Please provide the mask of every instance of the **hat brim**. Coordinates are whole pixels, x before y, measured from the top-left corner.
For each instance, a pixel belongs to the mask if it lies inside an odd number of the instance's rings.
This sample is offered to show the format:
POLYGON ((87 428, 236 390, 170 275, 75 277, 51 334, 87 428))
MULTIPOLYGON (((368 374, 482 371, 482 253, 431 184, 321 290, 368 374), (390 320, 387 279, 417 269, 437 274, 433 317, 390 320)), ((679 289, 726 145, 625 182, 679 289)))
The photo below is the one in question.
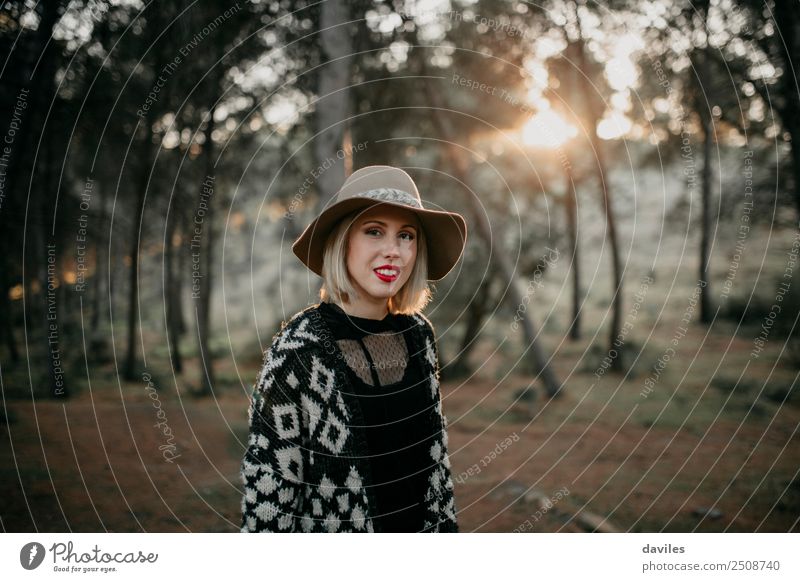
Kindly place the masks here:
POLYGON ((323 256, 324 247, 328 237, 335 226, 343 217, 355 211, 378 205, 387 205, 410 211, 416 214, 424 231, 428 252, 428 280, 436 281, 445 277, 457 263, 463 252, 466 242, 467 226, 463 217, 457 213, 416 208, 400 203, 363 198, 349 198, 332 205, 311 222, 292 246, 292 250, 299 260, 317 275, 322 276, 323 256))

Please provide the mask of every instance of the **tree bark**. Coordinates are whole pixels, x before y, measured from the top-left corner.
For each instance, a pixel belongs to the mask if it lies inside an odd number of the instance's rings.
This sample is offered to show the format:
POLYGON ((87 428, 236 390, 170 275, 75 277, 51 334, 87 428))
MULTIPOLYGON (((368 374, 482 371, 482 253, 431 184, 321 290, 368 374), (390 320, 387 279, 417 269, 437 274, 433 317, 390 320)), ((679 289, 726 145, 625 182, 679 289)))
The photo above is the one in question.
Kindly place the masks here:
POLYGON ((774 4, 775 18, 773 22, 780 32, 772 37, 777 44, 779 52, 781 56, 783 73, 780 83, 781 92, 784 102, 779 111, 785 128, 790 134, 793 166, 794 190, 794 198, 798 220, 800 222, 800 88, 797 77, 793 72, 800 61, 800 16, 795 3, 777 0, 774 4))
POLYGON ((180 274, 177 270, 178 259, 176 255, 183 246, 174 244, 174 238, 182 236, 178 231, 179 216, 175 216, 176 208, 170 214, 166 227, 165 246, 165 287, 164 292, 166 304, 166 323, 170 354, 173 370, 178 373, 182 373, 183 369, 179 338, 180 334, 179 327, 179 316, 177 312, 180 308, 179 300, 180 292, 179 283, 181 279, 180 274))
POLYGON ((98 362, 107 362, 110 358, 110 348, 107 336, 100 328, 101 318, 105 308, 111 309, 111 279, 112 275, 109 259, 111 255, 110 246, 111 242, 108 237, 108 212, 107 207, 108 201, 102 196, 98 196, 100 211, 98 223, 95 229, 95 269, 93 285, 92 313, 90 323, 90 342, 93 359, 98 362))
MULTIPOLYGON (((140 236, 142 231, 145 200, 151 177, 155 172, 154 166, 156 158, 157 146, 154 142, 153 121, 158 115, 158 111, 152 109, 141 122, 144 123, 144 138, 141 144, 141 157, 143 164, 139 178, 134 184, 136 191, 136 203, 134 211, 134 222, 131 227, 129 250, 131 261, 129 268, 128 311, 127 326, 127 352, 124 373, 125 380, 132 381, 136 379, 139 307, 140 261, 140 236)), ((157 40, 153 70, 157 76, 163 68, 166 60, 163 40, 157 40)), ((151 8, 147 15, 154 19, 152 25, 154 31, 160 31, 164 20, 156 8, 151 8)), ((170 85, 168 82, 160 95, 160 103, 168 103, 170 85)))
POLYGON ((90 322, 90 336, 94 336, 98 332, 99 326, 103 293, 104 275, 106 267, 103 259, 104 255, 103 248, 103 238, 100 234, 104 232, 104 227, 106 218, 104 198, 99 198, 100 209, 99 225, 95 225, 94 231, 95 251, 95 270, 92 283, 92 300, 90 322))
POLYGON ((4 340, 8 350, 11 362, 15 364, 20 362, 20 356, 14 335, 14 323, 9 296, 9 292, 11 287, 11 282, 8 276, 9 269, 5 238, 0 237, 0 275, 0 293, 2 293, 2 298, 0 298, 0 326, 3 330, 4 340))
POLYGON ((210 92, 208 101, 211 105, 204 133, 203 150, 203 158, 205 169, 205 176, 201 189, 201 196, 209 191, 212 193, 208 199, 208 210, 203 218, 202 251, 203 276, 200 282, 200 295, 197 307, 197 344, 201 368, 201 381, 200 396, 208 396, 214 393, 214 366, 213 355, 208 347, 211 333, 211 295, 213 290, 214 260, 214 252, 216 244, 216 232, 215 221, 217 209, 221 207, 218 200, 220 195, 214 162, 215 149, 212 137, 216 126, 214 116, 220 96, 220 83, 222 79, 219 65, 217 65, 210 81, 210 92))
MULTIPOLYGON (((33 174, 30 182, 34 199, 39 204, 36 228, 39 234, 38 248, 39 252, 39 284, 45 296, 41 311, 46 343, 49 375, 48 380, 49 395, 53 398, 69 398, 64 362, 66 328, 64 319, 58 316, 70 312, 63 302, 65 285, 59 252, 52 226, 55 222, 54 201, 58 186, 58 177, 54 138, 46 139, 42 137, 48 130, 47 118, 42 118, 35 135, 41 136, 36 149, 42 154, 32 168, 33 174)), ((55 77, 57 65, 54 47, 48 46, 45 50, 35 84, 43 96, 42 103, 53 103, 56 96, 55 77)), ((49 125, 52 132, 55 121, 52 117, 49 125)))
POLYGON ((205 129, 205 138, 203 146, 205 177, 201 190, 201 194, 210 189, 211 193, 208 203, 208 210, 203 218, 202 251, 203 276, 200 283, 201 287, 197 312, 198 351, 201 367, 201 383, 200 396, 212 395, 215 383, 213 361, 213 356, 209 348, 211 299, 213 287, 213 274, 215 242, 215 227, 214 222, 219 194, 216 182, 216 171, 214 163, 215 148, 212 137, 215 127, 214 115, 219 97, 219 85, 220 79, 217 75, 212 81, 211 107, 205 129))
MULTIPOLYGON (((48 351, 47 356, 49 376, 48 381, 49 395, 53 398, 68 398, 69 394, 64 369, 64 351, 66 331, 65 322, 58 315, 70 312, 63 303, 65 282, 57 245, 52 232, 48 235, 48 227, 54 219, 52 201, 48 200, 48 194, 55 193, 54 182, 56 177, 52 139, 43 140, 41 163, 35 166, 34 181, 38 179, 38 187, 34 186, 34 190, 38 192, 37 199, 40 205, 40 219, 35 221, 38 234, 38 248, 42 251, 38 278, 45 297, 42 307, 42 322, 48 351)), ((48 83, 48 100, 55 97, 54 87, 48 83)), ((51 79, 55 72, 49 66, 42 71, 51 79)), ((46 130, 46 126, 42 125, 42 134, 46 130)))
MULTIPOLYGON (((703 323, 710 323, 713 319, 712 308, 710 296, 711 284, 709 276, 709 259, 711 236, 711 189, 712 143, 714 135, 713 122, 702 84, 710 78, 710 71, 707 48, 699 48, 695 54, 695 69, 697 75, 693 98, 693 108, 699 117, 702 130, 703 146, 701 177, 701 233, 699 265, 699 279, 707 283, 700 286, 700 318, 703 323)), ((708 0, 697 0, 695 8, 702 17, 703 21, 703 29, 707 31, 707 23, 709 4, 708 0)))
MULTIPOLYGON (((703 158, 701 196, 702 200, 701 209, 701 233, 699 271, 699 279, 707 283, 700 286, 700 318, 703 323, 710 323, 713 319, 713 308, 710 298, 710 292, 711 284, 709 270, 709 259, 711 236, 711 175, 711 155, 713 132, 711 121, 707 111, 700 112, 703 135, 703 158)), ((705 104, 698 104, 700 109, 707 108, 705 104)))
POLYGON ((319 205, 322 209, 342 185, 346 177, 346 160, 336 155, 343 148, 350 110, 350 93, 349 89, 352 57, 352 40, 349 25, 342 24, 349 20, 349 11, 346 3, 342 0, 328 0, 320 6, 320 51, 324 63, 319 69, 315 124, 317 134, 313 144, 320 175, 317 181, 317 188, 320 198, 319 205))
MULTIPOLYGON (((609 350, 614 349, 615 342, 620 332, 623 307, 622 280, 622 272, 614 213, 611 204, 611 196, 606 178, 608 176, 607 167, 604 157, 604 146, 595 134, 592 139, 597 157, 596 169, 602 193, 603 210, 606 218, 608 238, 612 253, 613 282, 612 293, 612 300, 613 304, 611 329, 609 335, 609 350)), ((624 344, 617 348, 620 356, 613 360, 612 369, 622 371, 624 344)))
MULTIPOLYGON (((5 190, 8 201, 17 196, 25 201, 25 222, 30 225, 30 246, 25 234, 22 247, 24 320, 35 328, 39 327, 38 321, 44 323, 41 346, 48 361, 48 394, 66 397, 66 390, 57 394, 49 341, 50 323, 47 319, 47 239, 46 228, 48 221, 47 186, 51 174, 52 152, 47 153, 49 142, 45 142, 43 147, 44 161, 37 156, 45 123, 45 114, 55 94, 54 81, 57 51, 50 43, 53 29, 64 13, 64 0, 50 2, 38 4, 35 9, 40 21, 33 37, 19 36, 19 42, 28 44, 10 52, 6 68, 5 91, 10 91, 9 111, 3 111, 4 122, 10 122, 18 103, 25 105, 15 113, 20 117, 14 143, 7 144, 5 190), (30 190, 21 193, 25 177, 29 178, 30 190), (33 282, 38 282, 41 295, 35 299, 33 282), (43 166, 41 174, 36 170, 43 166)), ((12 358, 19 358, 12 329, 8 329, 5 339, 12 358)), ((5 208, 0 225, 4 228, 8 220, 5 208)), ((14 325, 8 310, 6 315, 10 327, 14 325)), ((3 288, 4 303, 8 301, 7 290, 3 288)))
MULTIPOLYGON (((26 47, 21 46, 11 51, 4 66, 4 89, 9 92, 13 86, 14 92, 9 103, 13 111, 18 97, 25 94, 28 100, 27 106, 21 113, 21 119, 14 143, 10 144, 6 163, 5 190, 9 196, 14 193, 18 178, 26 176, 19 170, 24 167, 19 154, 33 154, 32 147, 38 134, 32 126, 36 112, 40 113, 38 126, 43 124, 44 114, 48 109, 50 104, 43 95, 43 91, 50 92, 49 86, 55 81, 52 76, 55 72, 53 65, 55 51, 50 43, 54 28, 62 16, 67 4, 64 0, 53 0, 49 2, 39 3, 34 7, 40 18, 35 34, 26 47), (37 109, 39 103, 45 109, 37 109)), ((12 110, 2 112, 3 123, 10 121, 12 110)), ((25 42, 24 34, 19 36, 20 42, 25 42)))
POLYGON ((572 274, 572 318, 569 330, 569 339, 578 340, 581 336, 581 317, 580 304, 582 299, 580 289, 580 258, 579 237, 577 223, 577 197, 571 165, 568 160, 564 167, 565 179, 565 211, 572 256, 571 270, 572 274))
POLYGON ((187 321, 184 306, 186 298, 184 291, 184 286, 185 276, 181 276, 190 270, 189 261, 190 257, 186 247, 186 242, 190 235, 191 228, 188 216, 184 214, 181 221, 180 231, 184 236, 180 250, 177 254, 177 263, 178 273, 176 285, 176 293, 174 297, 176 301, 176 307, 174 312, 177 337, 181 338, 186 335, 189 327, 187 321))
POLYGON ((136 379, 139 306, 140 260, 140 236, 142 229, 146 191, 148 187, 153 163, 155 163, 153 137, 152 122, 145 118, 145 134, 142 147, 144 166, 140 171, 139 178, 135 183, 136 195, 136 202, 134 212, 134 220, 131 226, 129 245, 130 260, 129 275, 127 332, 127 352, 124 373, 125 379, 131 381, 136 379))

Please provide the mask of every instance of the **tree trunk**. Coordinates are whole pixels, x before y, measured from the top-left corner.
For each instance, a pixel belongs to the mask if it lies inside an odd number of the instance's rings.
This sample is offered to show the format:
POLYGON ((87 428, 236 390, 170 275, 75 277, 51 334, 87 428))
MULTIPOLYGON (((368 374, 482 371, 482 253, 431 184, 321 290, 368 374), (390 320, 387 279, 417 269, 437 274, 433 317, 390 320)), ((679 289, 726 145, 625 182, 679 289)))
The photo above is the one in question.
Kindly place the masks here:
POLYGON ((177 261, 176 253, 180 252, 182 245, 175 245, 173 239, 182 235, 178 231, 179 217, 174 215, 178 208, 174 208, 167 220, 165 242, 165 278, 166 286, 164 290, 166 305, 166 327, 172 365, 174 371, 180 374, 183 370, 179 338, 179 315, 176 311, 180 308, 179 301, 180 289, 179 285, 180 274, 177 270, 177 261))
POLYGON ((490 295, 490 288, 493 281, 493 274, 491 270, 481 281, 480 285, 467 309, 466 324, 459 351, 455 359, 447 365, 442 367, 442 373, 443 379, 450 380, 466 377, 472 373, 472 367, 469 363, 469 357, 476 344, 475 339, 486 314, 490 295))
MULTIPOLYGON (((10 93, 9 110, 2 110, 3 123, 11 122, 12 117, 18 116, 16 136, 12 143, 4 143, 6 158, 5 192, 9 201, 16 198, 24 201, 25 223, 30 225, 30 246, 26 229, 22 244, 22 256, 24 293, 23 298, 24 321, 37 329, 37 321, 44 321, 44 334, 41 345, 48 361, 49 380, 48 393, 56 394, 53 366, 48 339, 50 323, 47 319, 47 240, 46 229, 48 213, 45 199, 50 167, 46 167, 39 177, 36 164, 47 165, 52 160, 40 160, 37 155, 43 141, 41 137, 45 122, 45 115, 55 94, 54 83, 57 51, 50 42, 53 30, 63 13, 64 1, 55 1, 38 4, 35 8, 39 21, 34 36, 19 36, 20 45, 9 54, 5 65, 4 90, 10 93), (33 281, 39 283, 41 296, 35 298, 33 281), (26 192, 22 191, 26 176, 31 188, 26 192), (35 183, 37 179, 42 180, 40 188, 35 183), (34 275, 26 277, 26 271, 34 275)), ((12 360, 19 358, 13 334, 11 314, 7 310, 6 315, 9 327, 5 334, 12 360)), ((7 220, 14 219, 6 216, 7 205, 0 219, 0 228, 5 228, 7 220)), ((7 289, 3 289, 4 303, 8 302, 7 289)))
POLYGON ((800 224, 800 117, 796 117, 793 121, 792 125, 787 127, 791 137, 792 168, 794 181, 794 196, 797 214, 795 224, 800 224))
POLYGON ((700 286, 700 319, 705 324, 711 323, 713 319, 712 307, 710 297, 710 286, 709 260, 711 229, 710 219, 711 207, 711 154, 713 134, 712 124, 707 111, 700 111, 708 106, 698 103, 698 110, 700 115, 703 134, 703 147, 701 223, 701 234, 699 270, 699 279, 707 283, 700 286))
POLYGON ((618 347, 614 345, 620 332, 623 307, 622 276, 617 232, 612 203, 612 198, 608 182, 608 173, 605 158, 605 145, 598 135, 596 129, 602 113, 597 110, 592 95, 595 90, 590 80, 590 70, 585 43, 581 30, 581 24, 576 5, 573 4, 579 37, 576 42, 578 65, 582 73, 579 77, 591 143, 596 159, 595 169, 599 188, 602 194, 602 206, 606 220, 607 234, 612 256, 612 318, 609 336, 609 351, 616 349, 620 356, 612 360, 611 368, 616 371, 623 371, 623 358, 624 343, 618 347))
MULTIPOLYGON (((604 156, 604 146, 595 134, 592 139, 597 158, 596 168, 603 197, 603 208, 606 218, 608 238, 612 253, 613 282, 612 293, 613 302, 611 327, 609 335, 609 350, 613 349, 620 332, 623 307, 622 272, 614 213, 611 204, 611 195, 609 191, 607 179, 608 174, 604 156)), ((620 345, 617 349, 619 356, 613 360, 612 368, 620 372, 623 368, 623 358, 624 345, 620 345)), ((596 121, 591 127, 596 127, 596 121)))
POLYGON ((350 77, 352 57, 352 40, 349 25, 342 24, 350 19, 348 7, 344 0, 328 0, 320 6, 320 42, 323 64, 319 69, 318 84, 318 92, 319 99, 316 104, 315 121, 316 137, 314 141, 314 149, 320 175, 316 182, 320 198, 319 207, 324 208, 328 201, 340 188, 346 177, 346 161, 341 154, 337 157, 337 152, 344 151, 344 141, 350 110, 350 77))
POLYGON ((106 238, 104 237, 107 217, 105 198, 97 195, 96 192, 95 197, 99 204, 100 211, 94 231, 95 251, 95 270, 92 283, 92 300, 90 324, 90 334, 92 337, 99 332, 100 316, 102 309, 102 304, 105 291, 107 267, 108 252, 105 246, 106 242, 106 238))
MULTIPOLYGON (((36 111, 43 114, 49 109, 50 104, 43 96, 43 91, 50 93, 50 86, 55 80, 51 75, 55 74, 53 63, 55 52, 50 43, 54 28, 62 16, 67 3, 63 0, 54 0, 37 4, 34 10, 40 18, 35 34, 26 46, 20 45, 8 55, 4 55, 4 91, 14 91, 10 103, 10 110, 0 112, 4 124, 11 120, 18 98, 22 97, 28 106, 17 112, 21 117, 15 139, 12 144, 2 144, 9 149, 6 163, 5 190, 9 198, 13 194, 19 177, 26 177, 21 171, 29 161, 23 158, 33 159, 35 153, 31 147, 36 141, 35 136, 40 136, 33 126, 36 111)), ((40 115, 38 122, 40 128, 43 124, 44 116, 40 115)), ((26 43, 25 35, 20 35, 19 39, 20 43, 26 43)), ((7 128, 3 125, 2 130, 7 128)))
POLYGON ((572 257, 571 269, 572 273, 572 318, 569 331, 569 339, 574 340, 580 339, 581 333, 580 329, 581 317, 580 304, 582 299, 580 289, 580 266, 579 239, 577 223, 577 196, 574 181, 574 176, 568 160, 564 167, 565 177, 565 210, 572 257))
MULTIPOLYGON (((63 303, 64 277, 53 228, 55 222, 54 207, 58 181, 58 167, 54 150, 54 137, 44 138, 48 130, 55 132, 53 117, 48 128, 47 119, 42 118, 34 135, 39 136, 36 150, 42 157, 35 156, 32 170, 31 193, 38 207, 35 219, 38 238, 36 247, 38 263, 38 280, 44 295, 41 311, 49 371, 48 388, 50 397, 59 399, 69 397, 64 369, 65 339, 66 334, 65 321, 58 316, 70 312, 63 303)), ((41 72, 37 73, 38 80, 34 85, 39 87, 43 96, 42 103, 53 103, 56 95, 54 80, 57 68, 56 58, 52 46, 45 49, 41 72)))
POLYGON ((96 218, 96 224, 93 230, 93 236, 95 243, 95 270, 92 282, 92 290, 90 328, 90 347, 92 360, 96 362, 108 362, 110 358, 110 348, 108 336, 99 328, 105 305, 110 309, 111 278, 110 259, 111 254, 107 228, 108 215, 106 198, 95 194, 100 210, 96 218))
MULTIPOLYGON (((432 109, 432 119, 439 133, 438 137, 444 142, 445 153, 449 158, 455 177, 463 183, 469 183, 469 165, 457 143, 454 133, 442 113, 445 109, 439 94, 427 82, 423 84, 432 109)), ((521 316, 522 326, 535 369, 543 382, 547 395, 554 398, 560 396, 561 386, 548 362, 539 341, 538 328, 528 308, 521 316)), ((523 302, 523 297, 515 283, 516 277, 513 266, 503 252, 492 253, 493 267, 503 279, 510 282, 508 296, 515 311, 523 302)), ((493 232, 483 212, 474 197, 468 197, 478 235, 485 241, 489 248, 498 249, 503 247, 493 239, 493 232)), ((423 75, 427 75, 423 61, 423 75)))
MULTIPOLYGON (((52 139, 46 139, 41 147, 42 155, 40 164, 34 166, 34 182, 38 179, 38 185, 33 185, 34 191, 38 192, 36 199, 40 205, 38 221, 36 218, 37 243, 35 248, 42 254, 39 258, 38 280, 44 295, 41 314, 46 347, 49 376, 48 381, 49 395, 53 398, 69 398, 64 369, 65 324, 58 316, 68 312, 63 303, 64 278, 55 237, 47 231, 53 220, 53 200, 48 199, 49 194, 55 198, 52 184, 55 168, 52 139)), ((54 98, 54 92, 48 91, 48 98, 54 98)), ((42 126, 42 133, 46 132, 46 126, 42 126)))
POLYGON ((203 276, 200 282, 200 290, 197 307, 198 352, 201 366, 201 382, 200 397, 213 394, 215 381, 214 380, 213 357, 209 348, 211 299, 213 284, 212 280, 214 260, 215 234, 214 222, 219 194, 216 185, 216 170, 214 164, 214 145, 212 137, 215 126, 214 115, 218 98, 219 79, 215 79, 212 86, 214 87, 210 101, 212 105, 205 128, 205 138, 203 146, 205 177, 201 189, 201 198, 207 196, 208 208, 202 222, 201 260, 203 265, 203 276))
POLYGON ((187 332, 189 327, 187 323, 184 307, 185 296, 184 291, 184 284, 185 278, 183 274, 187 273, 190 269, 189 261, 190 257, 187 251, 186 242, 190 237, 191 228, 188 215, 184 214, 179 231, 182 235, 180 251, 177 253, 178 263, 177 267, 178 271, 175 296, 176 306, 174 312, 177 337, 182 338, 187 332))
MULTIPOLYGON (((140 237, 142 233, 144 206, 151 176, 155 174, 157 144, 153 143, 153 120, 157 118, 159 112, 151 109, 140 122, 144 124, 144 137, 141 147, 141 157, 143 165, 139 178, 135 183, 136 195, 136 205, 134 211, 134 222, 131 227, 129 250, 131 262, 129 268, 128 312, 127 325, 127 352, 124 373, 125 380, 132 381, 136 379, 139 308, 140 260, 140 237)), ((156 40, 155 57, 152 69, 158 74, 166 63, 164 43, 156 40)), ((149 15, 154 19, 152 25, 154 30, 160 30, 164 20, 156 8, 151 8, 149 15)), ((169 103, 170 84, 167 83, 160 95, 160 103, 169 103)))
MULTIPOLYGON (((701 231, 699 271, 699 279, 707 283, 700 286, 700 319, 705 325, 713 321, 712 307, 710 297, 711 286, 709 268, 711 233, 711 162, 712 141, 714 136, 713 122, 707 101, 706 93, 702 86, 703 82, 710 77, 707 49, 698 49, 696 53, 697 61, 694 68, 697 72, 698 77, 694 80, 696 84, 694 91, 693 108, 700 118, 703 137, 703 150, 701 176, 701 231)), ((697 0, 696 9, 703 19, 703 29, 707 31, 707 22, 709 6, 709 0, 697 0)))
POLYGON ((795 3, 778 0, 774 4, 775 17, 772 22, 777 26, 779 33, 772 36, 777 40, 782 59, 782 67, 784 72, 780 79, 780 92, 784 102, 780 110, 780 114, 785 128, 790 134, 793 166, 794 190, 794 198, 797 214, 797 221, 800 222, 800 89, 798 83, 797 75, 793 73, 797 64, 800 60, 800 16, 795 3))
POLYGON ((9 270, 8 265, 9 261, 8 254, 6 250, 6 239, 0 236, 0 293, 2 293, 0 300, 0 328, 2 328, 5 342, 8 350, 10 359, 13 364, 19 363, 20 357, 14 335, 14 323, 9 295, 11 286, 11 282, 8 276, 9 270))
POLYGON ((153 152, 154 147, 152 143, 153 134, 151 121, 145 119, 145 137, 142 147, 144 151, 144 167, 140 170, 139 179, 135 182, 136 196, 136 203, 134 211, 134 220, 131 226, 129 245, 130 260, 129 271, 127 334, 127 353, 124 374, 125 379, 131 381, 136 380, 138 330, 139 306, 139 291, 140 236, 142 229, 146 191, 149 184, 149 178, 151 174, 151 165, 155 162, 153 152))

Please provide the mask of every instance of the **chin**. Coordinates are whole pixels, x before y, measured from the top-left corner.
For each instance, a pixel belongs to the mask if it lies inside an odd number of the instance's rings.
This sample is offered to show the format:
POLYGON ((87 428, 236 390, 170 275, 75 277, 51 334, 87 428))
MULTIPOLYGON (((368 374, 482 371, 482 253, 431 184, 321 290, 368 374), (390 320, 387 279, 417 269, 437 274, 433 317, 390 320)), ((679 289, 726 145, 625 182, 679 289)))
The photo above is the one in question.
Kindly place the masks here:
POLYGON ((375 290, 369 293, 373 298, 388 299, 393 298, 397 293, 397 291, 390 291, 385 289, 380 291, 375 290))
POLYGON ((394 286, 390 287, 384 284, 373 285, 371 281, 366 285, 358 285, 370 296, 377 299, 389 299, 395 296, 400 290, 405 282, 404 280, 403 282, 394 286))

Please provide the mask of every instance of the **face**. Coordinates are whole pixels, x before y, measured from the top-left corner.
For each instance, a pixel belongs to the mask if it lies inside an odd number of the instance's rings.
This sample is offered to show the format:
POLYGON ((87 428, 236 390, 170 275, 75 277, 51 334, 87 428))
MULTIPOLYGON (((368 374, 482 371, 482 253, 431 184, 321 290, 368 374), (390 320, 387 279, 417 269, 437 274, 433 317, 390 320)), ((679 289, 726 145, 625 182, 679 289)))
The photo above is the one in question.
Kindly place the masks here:
POLYGON ((349 231, 348 238, 347 268, 351 279, 360 296, 359 301, 378 306, 385 306, 387 301, 399 291, 409 278, 417 257, 417 237, 419 224, 415 214, 410 211, 392 206, 376 205, 359 215, 349 231))

